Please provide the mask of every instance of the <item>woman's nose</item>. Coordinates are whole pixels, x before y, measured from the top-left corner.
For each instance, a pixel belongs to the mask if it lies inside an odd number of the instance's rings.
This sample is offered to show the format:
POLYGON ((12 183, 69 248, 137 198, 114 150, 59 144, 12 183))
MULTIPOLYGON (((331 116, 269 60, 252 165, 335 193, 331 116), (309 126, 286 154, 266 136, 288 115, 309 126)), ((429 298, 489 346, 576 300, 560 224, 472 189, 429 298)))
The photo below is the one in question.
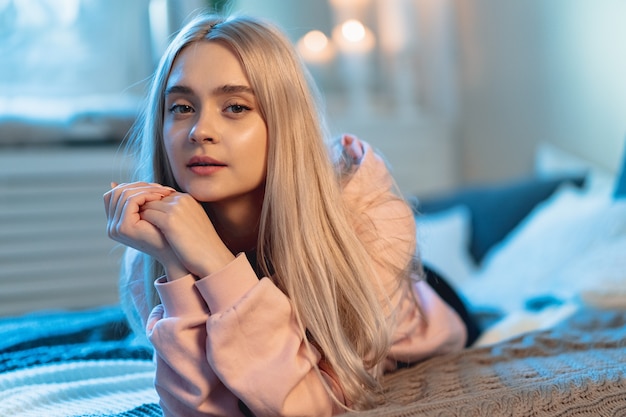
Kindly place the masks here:
POLYGON ((214 120, 207 115, 199 114, 196 121, 189 134, 189 138, 190 142, 195 143, 215 143, 218 141, 218 137, 215 126, 214 120))

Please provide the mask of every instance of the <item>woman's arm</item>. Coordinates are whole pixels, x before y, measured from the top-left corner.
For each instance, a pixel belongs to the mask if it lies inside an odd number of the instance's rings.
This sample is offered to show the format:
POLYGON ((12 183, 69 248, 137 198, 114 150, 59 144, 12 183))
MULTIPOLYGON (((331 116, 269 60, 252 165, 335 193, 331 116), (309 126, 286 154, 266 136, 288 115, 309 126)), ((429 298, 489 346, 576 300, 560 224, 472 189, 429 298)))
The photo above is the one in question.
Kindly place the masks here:
POLYGON ((148 323, 149 337, 157 352, 157 369, 156 384, 166 415, 242 415, 239 410, 244 405, 256 416, 330 416, 344 411, 333 403, 322 382, 322 377, 333 388, 333 392, 342 400, 341 391, 320 363, 321 355, 314 347, 308 348, 296 323, 289 300, 268 278, 258 280, 246 257, 242 254, 223 269, 195 282, 191 276, 171 283, 161 280, 155 283, 164 304, 155 309, 148 323), (317 372, 315 364, 320 364, 321 372, 317 372))
POLYGON ((325 368, 318 351, 305 342, 288 299, 268 278, 259 281, 244 255, 235 258, 225 247, 200 205, 188 195, 171 191, 162 196, 157 185, 143 184, 118 189, 107 196, 108 212, 116 238, 163 261, 175 257, 184 271, 191 271, 182 276, 161 278, 155 284, 163 304, 154 309, 147 321, 148 336, 155 349, 156 385, 165 414, 178 416, 213 415, 239 416, 240 409, 248 408, 257 416, 307 415, 324 416, 340 412, 325 389, 323 378, 342 401, 341 392, 327 372, 319 371, 316 365, 325 368))
POLYGON ((411 288, 406 280, 399 281, 398 277, 406 271, 416 251, 416 236, 413 212, 403 199, 395 193, 393 180, 383 161, 368 144, 354 138, 343 148, 355 149, 355 140, 361 143, 363 154, 348 180, 344 185, 343 194, 344 203, 350 213, 355 213, 353 220, 354 227, 372 258, 377 275, 387 297, 380 301, 389 305, 390 323, 393 327, 392 344, 386 369, 391 370, 395 368, 395 361, 412 362, 437 354, 462 349, 467 332, 460 318, 425 282, 415 282, 411 288))
POLYGON ((155 386, 160 398, 160 403, 165 416, 236 416, 241 415, 238 409, 237 399, 224 385, 215 374, 207 361, 204 346, 206 342, 206 325, 209 315, 206 305, 195 288, 195 279, 190 275, 168 283, 165 279, 156 280, 156 286, 163 303, 154 308, 147 321, 147 335, 155 350, 154 360, 156 365, 155 386))

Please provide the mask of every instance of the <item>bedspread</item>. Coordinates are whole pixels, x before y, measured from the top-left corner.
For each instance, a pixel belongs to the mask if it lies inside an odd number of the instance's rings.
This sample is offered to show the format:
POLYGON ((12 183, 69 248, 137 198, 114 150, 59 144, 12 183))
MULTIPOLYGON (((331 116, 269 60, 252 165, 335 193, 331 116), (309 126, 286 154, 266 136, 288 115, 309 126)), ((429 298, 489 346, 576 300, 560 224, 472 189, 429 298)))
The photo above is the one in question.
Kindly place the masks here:
MULTIPOLYGON (((387 397, 387 405, 358 415, 391 417, 426 416, 626 416, 626 311, 581 310, 569 319, 551 330, 529 333, 494 345, 467 349, 458 353, 432 358, 385 377, 383 384, 387 397)), ((153 383, 154 369, 149 348, 134 344, 120 308, 113 307, 81 312, 42 313, 0 320, 0 417, 40 416, 140 417, 161 415, 153 383)))
POLYGON ((44 312, 0 320, 0 417, 50 417, 59 416, 120 417, 161 416, 157 395, 153 388, 154 368, 151 349, 134 344, 122 312, 117 306, 76 312, 44 312))
POLYGON ((471 349, 452 355, 437 357, 390 375, 383 381, 389 404, 377 410, 360 414, 364 416, 447 416, 595 416, 626 416, 626 311, 611 311, 582 310, 565 322, 551 330, 531 333, 490 346, 471 349))

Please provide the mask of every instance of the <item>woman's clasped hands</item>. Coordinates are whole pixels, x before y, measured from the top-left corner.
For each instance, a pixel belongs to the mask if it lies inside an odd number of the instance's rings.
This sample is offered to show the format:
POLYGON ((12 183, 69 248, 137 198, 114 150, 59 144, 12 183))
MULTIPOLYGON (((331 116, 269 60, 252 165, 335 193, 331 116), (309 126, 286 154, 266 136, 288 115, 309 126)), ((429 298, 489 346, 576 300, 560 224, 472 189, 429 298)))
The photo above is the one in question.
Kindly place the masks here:
POLYGON ((198 278, 202 278, 222 268, 234 257, 219 237, 212 223, 201 205, 190 195, 156 183, 137 182, 120 184, 112 183, 112 189, 104 194, 105 209, 108 221, 107 230, 109 237, 116 241, 145 253, 156 259, 164 267, 168 280, 180 278, 191 273, 198 278))

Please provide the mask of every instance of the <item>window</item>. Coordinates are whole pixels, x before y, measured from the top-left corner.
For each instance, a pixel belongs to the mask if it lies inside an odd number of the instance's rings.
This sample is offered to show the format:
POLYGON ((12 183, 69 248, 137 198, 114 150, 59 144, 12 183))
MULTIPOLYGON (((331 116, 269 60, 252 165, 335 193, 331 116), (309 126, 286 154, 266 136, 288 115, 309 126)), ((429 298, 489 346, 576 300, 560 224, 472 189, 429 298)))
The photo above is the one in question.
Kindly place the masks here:
POLYGON ((143 92, 142 83, 150 74, 153 68, 147 0, 0 0, 0 54, 2 61, 0 68, 0 143, 36 140, 109 138, 113 136, 123 136, 134 118, 143 92))

